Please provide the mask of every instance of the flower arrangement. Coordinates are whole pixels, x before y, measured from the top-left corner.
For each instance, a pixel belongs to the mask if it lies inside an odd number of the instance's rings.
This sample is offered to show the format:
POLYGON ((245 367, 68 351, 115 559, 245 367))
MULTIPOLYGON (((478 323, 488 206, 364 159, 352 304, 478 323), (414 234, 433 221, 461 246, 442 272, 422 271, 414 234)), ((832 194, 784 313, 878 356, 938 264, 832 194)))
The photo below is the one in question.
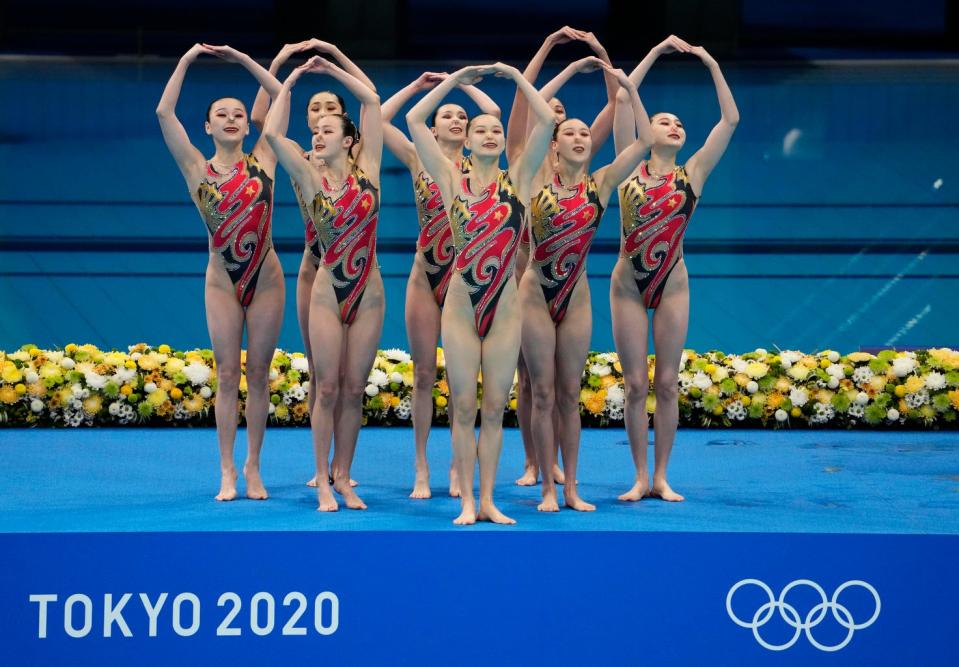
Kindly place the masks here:
MULTIPOLYGON (((678 400, 681 424, 698 427, 871 427, 956 428, 959 423, 959 351, 942 348, 912 351, 855 352, 844 356, 830 349, 814 354, 759 349, 742 355, 684 350, 678 374, 678 400)), ((211 350, 175 351, 165 344, 154 348, 142 342, 123 351, 102 351, 95 346, 70 344, 62 350, 44 350, 29 344, 11 353, 0 351, 0 426, 212 425, 217 383, 215 364, 211 350)), ((414 365, 408 352, 392 349, 377 352, 363 395, 363 424, 410 424, 414 365)), ((588 356, 581 383, 580 412, 586 426, 620 426, 623 422, 626 398, 620 361, 616 354, 591 352, 588 356)), ((271 424, 306 426, 309 422, 309 363, 303 354, 276 350, 269 377, 271 424)), ((432 392, 435 423, 448 423, 449 390, 442 349, 437 349, 437 375, 432 392)), ((646 402, 647 415, 655 414, 655 356, 648 357, 650 388, 646 402)), ((507 421, 515 423, 515 386, 505 413, 507 421)), ((247 388, 245 373, 240 380, 240 415, 242 420, 247 388)))

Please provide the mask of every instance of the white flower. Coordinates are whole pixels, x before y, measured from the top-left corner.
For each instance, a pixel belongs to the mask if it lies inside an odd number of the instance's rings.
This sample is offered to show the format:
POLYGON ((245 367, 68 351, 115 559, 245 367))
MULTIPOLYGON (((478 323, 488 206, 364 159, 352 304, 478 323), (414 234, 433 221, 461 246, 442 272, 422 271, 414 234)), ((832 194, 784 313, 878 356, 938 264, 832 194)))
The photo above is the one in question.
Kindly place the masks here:
POLYGON ((827 383, 827 386, 831 389, 836 389, 839 385, 839 380, 835 377, 830 377, 830 378, 827 383))
POLYGON ((68 370, 72 370, 76 365, 73 359, 68 357, 64 357, 60 362, 60 364, 64 369, 68 370))
POLYGON ((792 367, 792 363, 789 359, 781 358, 781 364, 783 368, 783 369, 788 370, 792 367))
POLYGON ((411 361, 411 356, 406 352, 400 349, 392 348, 383 351, 383 355, 390 360, 399 363, 405 363, 411 361))
POLYGON ((692 384, 696 387, 702 390, 706 389, 713 384, 711 378, 703 372, 701 371, 696 373, 692 380, 692 384))
POLYGON ((275 380, 279 377, 279 373, 275 368, 271 368, 269 372, 269 379, 271 380, 275 380))
POLYGON ((835 363, 839 361, 840 357, 840 355, 835 351, 830 351, 827 357, 831 362, 835 363))
POLYGON ((779 422, 783 422, 787 420, 789 414, 785 410, 781 409, 777 409, 775 413, 775 419, 779 422))
POLYGON ((860 385, 864 385, 870 382, 874 375, 873 371, 867 366, 861 366, 863 367, 856 368, 853 373, 852 378, 855 383, 860 385))
POLYGON ((847 413, 850 417, 861 418, 864 414, 864 407, 858 403, 854 403, 848 408, 847 413))
POLYGON ((157 385, 153 382, 147 382, 143 388, 145 393, 154 393, 157 389, 157 385))
MULTIPOLYGON (((688 361, 688 352, 684 349, 681 355, 681 359, 679 365, 678 371, 682 371, 685 367, 688 361)), ((611 361, 607 363, 612 363, 611 361)))
POLYGON ((184 367, 183 372, 193 386, 204 385, 209 381, 211 374, 211 369, 204 363, 194 361, 184 367))
POLYGON ((136 376, 136 370, 123 367, 118 367, 118 368, 113 377, 114 381, 121 385, 132 381, 136 376))
POLYGON ((137 361, 142 355, 143 354, 139 352, 135 352, 130 355, 132 360, 137 361))
POLYGON ((371 383, 366 386, 365 392, 367 396, 372 397, 376 396, 379 392, 379 387, 375 384, 371 383))
POLYGON ((302 385, 294 385, 288 393, 292 396, 294 400, 298 402, 303 401, 306 397, 306 393, 307 393, 302 385))
POLYGON ((405 420, 409 419, 411 414, 411 396, 405 396, 395 408, 395 412, 400 419, 405 420))
POLYGON ((860 406, 865 406, 869 401, 869 397, 867 393, 863 392, 859 392, 856 396, 855 403, 860 406))
POLYGON ((907 394, 904 398, 905 402, 910 408, 915 409, 929 403, 929 395, 928 390, 922 389, 912 394, 907 394))
MULTIPOLYGON (((371 370, 368 378, 368 382, 373 385, 380 387, 385 387, 390 377, 382 370, 375 368, 371 370)), ((370 394, 371 396, 377 394, 370 394)))
POLYGON ((760 355, 764 356, 768 355, 768 351, 764 348, 757 348, 754 352, 758 355, 760 355))
POLYGON ((887 413, 887 418, 891 421, 895 421, 899 419, 900 415, 899 411, 894 408, 890 408, 887 413))
POLYGON ((607 405, 611 407, 622 408, 625 403, 625 394, 623 386, 619 384, 615 384, 607 387, 606 399, 607 405))
POLYGON ((825 369, 827 374, 838 379, 842 379, 845 375, 844 367, 840 364, 833 363, 825 369))
POLYGON ((403 380, 403 375, 400 373, 395 371, 390 374, 390 381, 393 383, 402 384, 403 380))
POLYGON ((790 365, 795 363, 802 359, 804 355, 800 352, 794 351, 785 351, 780 354, 781 361, 788 361, 790 365))
POLYGON ((790 391, 790 395, 789 397, 792 404, 797 407, 802 407, 808 402, 809 398, 808 392, 802 388, 794 388, 790 391))
POLYGON ((85 373, 85 380, 88 385, 95 390, 99 390, 103 388, 107 382, 107 378, 93 371, 89 371, 85 373))
POLYGON ((688 372, 684 371, 679 373, 678 380, 679 378, 679 384, 684 393, 688 392, 688 390, 692 385, 692 374, 688 372))
POLYGON ((823 424, 831 420, 835 415, 835 410, 831 405, 823 403, 816 403, 814 407, 814 414, 810 420, 813 423, 823 424))
POLYGON ((25 380, 27 384, 31 384, 36 383, 39 379, 38 375, 35 371, 29 370, 25 375, 25 380))
POLYGON ((161 365, 166 363, 169 359, 168 355, 160 353, 154 355, 156 359, 161 365))
POLYGON ((44 403, 40 400, 35 398, 31 400, 30 407, 33 413, 41 413, 44 407, 44 403))
MULTIPOLYGON (((737 357, 732 359, 730 365, 734 368, 737 373, 744 373, 748 365, 748 362, 740 358, 737 357)), ((727 356, 727 360, 729 359, 727 356)))
MULTIPOLYGON (((595 359, 598 361, 604 362, 608 364, 614 364, 618 359, 618 355, 615 353, 604 353, 596 355, 595 359)), ((684 349, 683 355, 683 359, 687 359, 687 354, 684 349)))
POLYGON ((273 414, 275 413, 276 407, 271 401, 268 405, 268 414, 272 415, 273 414))
POLYGON ((64 353, 61 351, 51 351, 46 353, 45 357, 46 356, 48 360, 55 363, 59 363, 64 357, 64 353))
POLYGON ((119 415, 121 406, 120 402, 114 402, 109 405, 108 410, 109 414, 114 417, 119 415))
MULTIPOLYGON (((937 391, 946 388, 946 379, 944 375, 938 372, 932 371, 923 376, 927 388, 932 391, 937 391)), ((27 382, 30 382, 29 378, 27 382)))
POLYGON ((753 381, 749 381, 746 386, 747 392, 753 394, 757 392, 759 388, 758 382, 753 381))
POLYGON ((735 420, 744 420, 746 416, 746 410, 742 403, 737 400, 729 404, 726 409, 726 413, 729 418, 735 420))
POLYGON ((604 377, 611 374, 611 370, 610 366, 603 364, 599 364, 595 363, 590 365, 589 372, 591 375, 595 375, 599 377, 604 377))
POLYGON ((306 373, 309 369, 309 365, 307 357, 293 357, 291 360, 291 368, 301 373, 306 373))
POLYGON ((729 369, 723 366, 719 366, 713 374, 712 377, 715 382, 720 382, 723 380, 728 378, 730 374, 729 369))
POLYGON ((913 371, 918 365, 916 361, 909 357, 897 357, 893 362, 892 367, 893 373, 898 377, 904 377, 913 371))
POLYGON ((212 389, 208 386, 203 386, 200 390, 200 395, 205 399, 209 399, 212 395, 212 389))

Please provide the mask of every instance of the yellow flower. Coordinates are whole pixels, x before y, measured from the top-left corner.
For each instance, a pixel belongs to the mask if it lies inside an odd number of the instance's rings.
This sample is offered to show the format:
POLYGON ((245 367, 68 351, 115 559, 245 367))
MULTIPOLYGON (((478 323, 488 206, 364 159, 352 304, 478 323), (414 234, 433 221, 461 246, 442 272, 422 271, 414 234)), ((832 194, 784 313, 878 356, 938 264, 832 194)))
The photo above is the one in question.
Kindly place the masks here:
POLYGON ((948 348, 929 349, 930 357, 941 363, 947 370, 954 368, 959 367, 959 352, 948 348))
POLYGON ((180 400, 183 396, 182 390, 176 387, 174 387, 168 391, 170 391, 170 396, 172 400, 180 400))
POLYGON ((158 388, 157 390, 147 395, 146 401, 156 407, 167 401, 169 397, 166 391, 158 388))
POLYGON ((786 393, 790 391, 790 385, 789 381, 784 378, 780 378, 776 381, 775 388, 776 390, 782 393, 786 393))
POLYGON ((769 366, 761 362, 755 361, 748 364, 745 370, 745 374, 750 378, 756 380, 765 376, 769 370, 769 366))
POLYGON ((512 398, 509 402, 509 408, 514 411, 516 410, 517 406, 517 400, 516 398, 512 398))
POLYGON ((137 365, 143 370, 148 371, 152 371, 158 369, 160 364, 153 354, 141 356, 137 361, 137 365))
POLYGON ((401 401, 400 397, 397 395, 393 395, 390 402, 390 405, 394 408, 398 407, 401 401))
POLYGON ((16 393, 19 395, 21 395, 25 394, 27 390, 26 386, 22 383, 18 383, 14 388, 16 393))
POLYGON ((904 399, 900 399, 898 408, 901 415, 906 416, 910 409, 905 400, 904 399))
POLYGON ((905 384, 906 393, 915 393, 925 386, 925 380, 919 376, 913 375, 908 377, 905 384))
POLYGON ((749 407, 752 401, 751 400, 749 396, 748 396, 743 395, 740 399, 741 402, 744 407, 749 407))
POLYGON ((854 352, 847 355, 847 359, 852 362, 857 363, 862 363, 867 362, 874 358, 873 354, 862 352, 854 352))
POLYGON ((646 404, 646 410, 648 414, 655 414, 656 406, 656 399, 655 394, 651 393, 647 395, 646 404))
POLYGON ((907 392, 906 386, 902 385, 897 385, 894 390, 897 397, 904 397, 907 392))
POLYGON ((393 394, 389 392, 380 392, 379 397, 382 401, 383 406, 388 407, 392 404, 393 394))
POLYGON ((603 388, 607 388, 615 384, 617 384, 617 380, 611 375, 603 376, 600 381, 603 388))
POLYGON ((309 413, 309 408, 308 404, 304 401, 296 404, 292 408, 293 415, 296 420, 301 421, 305 420, 309 413))
POLYGON ((72 343, 65 346, 64 350, 67 354, 71 354, 75 353, 78 348, 79 347, 75 344, 72 343))
POLYGON ((447 399, 443 396, 441 395, 436 398, 435 401, 436 406, 441 408, 446 407, 448 403, 447 399))
POLYGON ((159 380, 158 385, 160 388, 168 392, 174 388, 174 384, 171 380, 163 378, 159 380))
POLYGON ((829 367, 831 364, 830 360, 828 358, 824 358, 820 360, 820 367, 824 369, 829 367))
POLYGON ((948 392, 948 396, 953 407, 957 410, 959 410, 959 389, 948 392))
POLYGON ((822 389, 815 394, 816 401, 817 400, 820 402, 828 405, 831 401, 835 393, 826 389, 822 389))
POLYGON ((711 375, 715 373, 717 369, 717 367, 714 363, 710 363, 705 366, 704 371, 706 374, 711 375))
POLYGON ((745 387, 749 383, 750 379, 746 374, 742 373, 737 373, 733 378, 736 383, 739 387, 745 387))
POLYGON ((181 403, 184 409, 192 413, 198 413, 204 408, 204 399, 197 393, 181 403))
POLYGON ((874 376, 868 383, 869 388, 878 393, 883 391, 887 383, 887 379, 883 376, 874 376))
POLYGON ((23 379, 23 375, 19 368, 11 362, 5 361, 3 365, 2 376, 3 381, 12 384, 19 382, 23 379))
POLYGON ((713 409, 713 414, 717 416, 722 415, 724 411, 724 407, 721 405, 716 405, 713 409))
POLYGON ((39 381, 28 386, 27 390, 28 390, 29 395, 36 397, 41 397, 46 395, 46 386, 40 381, 39 381))
POLYGON ((247 378, 245 374, 241 374, 239 385, 239 391, 243 392, 247 392, 248 390, 247 378))
POLYGON ((794 417, 800 417, 802 413, 801 409, 797 407, 793 407, 790 412, 791 416, 794 417))
POLYGON ((122 395, 128 396, 132 394, 133 392, 133 387, 129 384, 125 384, 121 387, 120 391, 122 395))
POLYGON ((620 362, 621 361, 618 361, 614 362, 613 367, 617 372, 621 374, 623 372, 622 370, 622 366, 620 362))
POLYGON ((758 405, 765 405, 767 401, 767 397, 763 392, 758 392, 752 395, 751 402, 758 405))
POLYGON ((136 369, 137 365, 132 359, 128 359, 124 363, 125 368, 130 369, 136 369))
POLYGON ((8 404, 12 404, 17 402, 19 398, 14 388, 9 385, 0 386, 0 402, 8 404))
POLYGON ((774 410, 778 408, 784 402, 785 398, 782 394, 778 393, 773 393, 769 395, 766 403, 769 408, 774 410))
POLYGON ((810 372, 809 366, 798 364, 793 366, 787 371, 787 375, 793 379, 800 382, 805 380, 808 376, 810 372))
POLYGON ((186 365, 184 361, 175 357, 171 357, 164 366, 164 369, 167 375, 172 376, 184 369, 186 365))
POLYGON ((586 409, 591 413, 595 415, 602 413, 605 407, 605 400, 597 395, 593 395, 585 404, 586 409))
POLYGON ((169 355, 171 353, 171 349, 169 345, 165 344, 161 344, 157 349, 161 354, 165 354, 169 355))
POLYGON ((155 408, 156 415, 163 417, 169 417, 174 412, 174 408, 171 401, 167 400, 155 408))
POLYGON ((444 378, 435 384, 437 388, 442 395, 447 396, 449 395, 449 387, 447 382, 444 378))
POLYGON ((810 355, 806 355, 800 362, 800 364, 810 369, 813 369, 819 366, 819 363, 816 358, 810 355))
POLYGON ((99 394, 90 394, 92 395, 82 401, 83 411, 89 415, 96 415, 102 410, 102 399, 99 394))
POLYGON ((289 407, 282 403, 276 406, 275 412, 274 414, 277 419, 282 420, 286 420, 289 415, 289 407))
POLYGON ((437 347, 436 354, 436 363, 438 368, 445 367, 445 356, 442 348, 437 347))

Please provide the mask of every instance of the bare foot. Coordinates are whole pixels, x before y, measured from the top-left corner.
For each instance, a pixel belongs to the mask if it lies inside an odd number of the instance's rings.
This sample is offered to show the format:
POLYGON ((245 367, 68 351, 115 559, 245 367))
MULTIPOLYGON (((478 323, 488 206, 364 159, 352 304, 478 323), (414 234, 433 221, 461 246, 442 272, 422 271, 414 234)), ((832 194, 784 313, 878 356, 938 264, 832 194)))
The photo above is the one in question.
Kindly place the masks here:
POLYGON ((632 488, 627 492, 619 496, 618 499, 624 501, 629 501, 633 502, 638 501, 649 494, 649 486, 647 481, 644 480, 635 482, 632 488))
POLYGON ((236 485, 237 477, 237 473, 235 469, 221 472, 221 484, 219 492, 214 498, 218 501, 231 501, 235 499, 237 495, 236 485))
POLYGON ((246 494, 248 498, 255 500, 264 500, 268 498, 268 494, 262 481, 258 467, 247 464, 243 467, 243 472, 246 482, 246 494))
POLYGON ((457 472, 455 467, 450 467, 450 474, 449 495, 452 497, 461 497, 461 488, 457 472))
POLYGON ((541 503, 537 506, 537 510, 541 512, 559 512, 560 509, 558 504, 555 486, 550 489, 544 488, 542 495, 543 499, 541 503))
POLYGON ((525 466, 524 473, 515 483, 521 486, 532 486, 537 484, 537 467, 534 465, 527 462, 525 466))
POLYGON ((681 495, 672 490, 668 483, 664 480, 660 482, 654 482, 652 489, 649 493, 650 497, 658 498, 665 501, 672 502, 680 502, 685 500, 684 496, 681 495))
POLYGON ((595 511, 595 505, 586 502, 581 499, 576 492, 574 485, 564 490, 564 497, 565 505, 570 508, 578 511, 589 512, 595 511))
MULTIPOLYGON (((360 486, 358 482, 351 478, 349 481, 350 487, 355 487, 360 486)), ((311 481, 307 483, 307 487, 308 486, 316 487, 316 478, 315 476, 311 481)), ((330 476, 328 481, 331 486, 335 484, 332 476, 330 476)))
POLYGON ((337 482, 334 482, 334 488, 343 498, 344 502, 349 509, 362 510, 367 509, 367 505, 363 502, 355 492, 351 484, 345 484, 337 482))
POLYGON ((476 519, 483 521, 488 521, 499 524, 514 525, 516 521, 500 512, 496 506, 490 501, 481 501, 480 510, 476 519))
POLYGON ((553 471, 553 477, 555 484, 561 485, 565 485, 565 476, 564 471, 560 468, 558 464, 554 464, 553 471))
POLYGON ((323 484, 321 485, 317 485, 318 504, 318 511, 325 512, 334 512, 338 510, 338 504, 333 494, 331 487, 327 484, 323 484))
POLYGON ((461 514, 452 522, 456 525, 470 525, 475 524, 477 520, 477 516, 475 508, 475 501, 471 499, 464 499, 462 502, 462 507, 461 514))
POLYGON ((313 488, 317 487, 317 477, 314 475, 306 484, 306 486, 313 488))
POLYGON ((431 498, 431 492, 429 484, 429 474, 428 469, 424 469, 423 471, 417 470, 413 490, 409 497, 415 499, 427 499, 431 498))

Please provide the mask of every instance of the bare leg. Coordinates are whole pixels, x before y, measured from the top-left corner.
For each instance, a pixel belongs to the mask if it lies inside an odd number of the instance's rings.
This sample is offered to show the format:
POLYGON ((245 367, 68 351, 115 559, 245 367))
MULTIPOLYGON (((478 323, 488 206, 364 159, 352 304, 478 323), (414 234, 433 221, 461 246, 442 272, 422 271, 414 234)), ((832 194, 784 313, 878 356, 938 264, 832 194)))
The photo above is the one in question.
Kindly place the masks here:
POLYGON ((309 322, 311 347, 315 372, 316 393, 311 416, 311 429, 314 447, 318 504, 319 511, 335 511, 339 508, 329 482, 329 457, 334 427, 334 415, 340 387, 340 374, 339 369, 343 336, 343 329, 339 315, 339 310, 328 273, 321 267, 312 288, 309 322))
POLYGON ((457 463, 461 495, 461 513, 453 522, 458 525, 474 524, 477 519, 476 503, 474 492, 474 477, 477 455, 475 428, 477 409, 477 380, 480 367, 481 346, 475 328, 471 303, 461 276, 453 274, 442 315, 442 328, 448 381, 450 386, 451 403, 454 407, 451 427, 454 457, 457 463))
POLYGON ((515 283, 510 282, 505 286, 498 303, 494 320, 486 337, 481 343, 481 363, 483 378, 483 392, 481 410, 481 424, 478 448, 480 475, 480 501, 478 519, 503 524, 515 524, 515 520, 505 515, 496 507, 493 497, 496 473, 502 446, 502 437, 504 413, 515 374, 521 335, 521 321, 515 283))
POLYGON ((285 294, 285 285, 281 267, 275 253, 271 252, 262 266, 255 295, 246 313, 248 344, 246 363, 247 387, 246 415, 248 444, 248 454, 243 469, 246 485, 246 494, 249 499, 266 500, 269 496, 260 476, 260 457, 268 415, 269 399, 269 372, 283 318, 285 294))
POLYGON ((651 495, 667 501, 683 501, 684 497, 672 490, 667 481, 666 471, 678 424, 678 370, 686 337, 689 313, 688 279, 684 263, 680 261, 669 277, 660 302, 653 316, 653 334, 657 362, 655 366, 654 388, 656 397, 656 411, 654 417, 655 462, 651 495))
MULTIPOLYGON (((308 405, 311 416, 316 394, 316 381, 313 363, 309 332, 309 315, 312 286, 318 269, 311 259, 311 253, 307 250, 303 254, 297 280, 296 297, 297 317, 309 369, 308 397, 308 405)), ((307 482, 307 486, 316 487, 316 480, 315 475, 307 482)))
MULTIPOLYGON (((524 471, 520 478, 516 479, 516 484, 522 486, 531 486, 537 484, 538 463, 531 422, 532 409, 531 400, 532 391, 529 374, 523 354, 521 349, 517 363, 517 418, 525 454, 524 471)), ((528 245, 521 244, 517 253, 517 261, 515 270, 516 284, 520 285, 528 265, 529 251, 528 245)))
POLYGON ((340 388, 341 408, 334 427, 336 444, 332 467, 335 490, 342 496, 349 509, 366 509, 366 505, 355 492, 350 482, 350 470, 354 457, 362 416, 362 400, 382 330, 385 306, 382 280, 378 269, 373 269, 353 323, 346 328, 346 356, 342 373, 343 383, 340 388))
POLYGON ((237 494, 236 487, 237 473, 234 460, 234 445, 238 420, 238 397, 240 374, 240 353, 242 340, 244 313, 236 297, 228 278, 218 274, 222 269, 214 265, 212 257, 207 270, 205 297, 207 322, 216 365, 217 389, 215 400, 215 415, 220 456, 221 478, 220 488, 215 500, 228 501, 235 499, 237 494))
POLYGON ((554 444, 556 440, 554 428, 556 329, 549 312, 535 271, 528 271, 521 282, 520 291, 522 318, 522 344, 532 386, 532 434, 542 477, 542 501, 537 508, 540 512, 559 512, 555 481, 552 474, 555 463, 554 444))
POLYGON ((589 287, 584 273, 575 288, 563 321, 556 328, 555 378, 556 386, 556 412, 560 424, 558 440, 562 449, 564 469, 568 480, 563 490, 565 505, 579 511, 594 511, 595 506, 579 498, 577 472, 581 430, 581 418, 579 412, 579 395, 583 370, 589 349, 592 325, 589 287))
POLYGON ((412 416, 415 445, 415 476, 414 487, 410 497, 416 499, 426 499, 431 497, 429 468, 427 457, 427 443, 433 416, 433 391, 436 381, 436 348, 440 333, 441 311, 433 295, 418 253, 407 284, 406 297, 406 324, 414 369, 414 379, 412 405, 412 416))
POLYGON ((610 293, 613 332, 615 344, 623 370, 626 399, 625 406, 625 426, 636 471, 635 482, 630 490, 619 496, 619 500, 638 501, 649 493, 649 478, 647 462, 648 432, 648 419, 646 409, 646 400, 648 393, 648 368, 647 364, 648 336, 648 318, 644 303, 632 276, 631 266, 628 260, 620 259, 613 270, 610 293))

